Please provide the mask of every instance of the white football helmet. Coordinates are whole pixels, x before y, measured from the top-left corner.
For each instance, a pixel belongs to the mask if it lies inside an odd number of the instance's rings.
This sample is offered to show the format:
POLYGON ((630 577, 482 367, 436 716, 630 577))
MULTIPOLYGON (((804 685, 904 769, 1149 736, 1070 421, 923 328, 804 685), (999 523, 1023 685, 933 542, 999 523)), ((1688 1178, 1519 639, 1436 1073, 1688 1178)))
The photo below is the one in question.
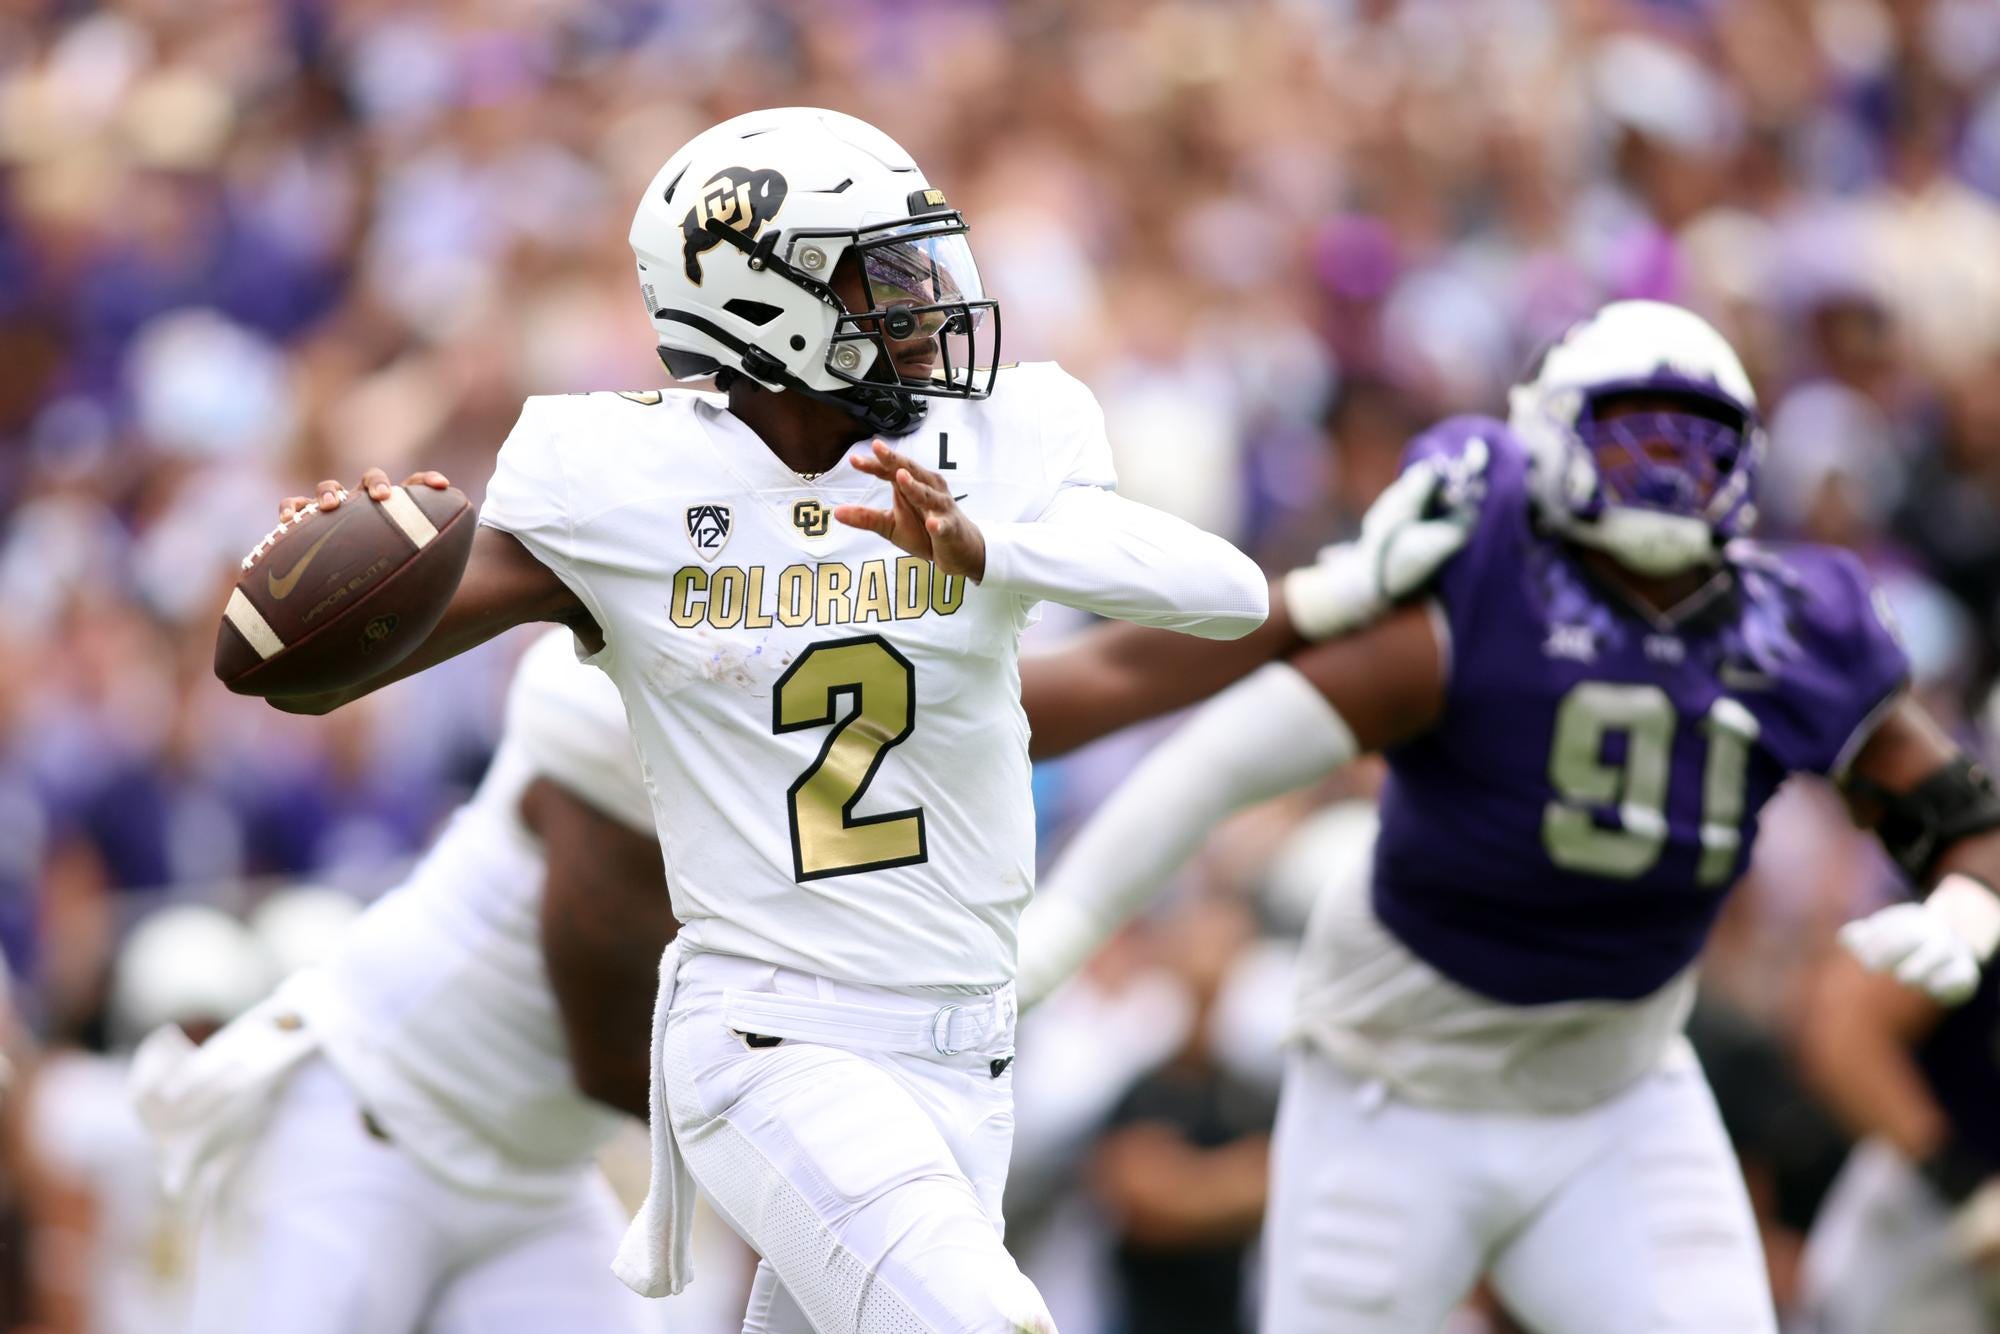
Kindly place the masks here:
POLYGON ((1532 379, 1509 392, 1509 422, 1531 454, 1537 505, 1545 520, 1572 539, 1605 551, 1637 574, 1666 575, 1718 562, 1725 542, 1748 533, 1755 522, 1755 490, 1766 441, 1753 388, 1737 355, 1716 329, 1690 311, 1664 303, 1634 300, 1611 303, 1571 327, 1544 353, 1532 379), (1620 396, 1656 397, 1672 406, 1608 419, 1598 414, 1605 401, 1620 396))
POLYGON ((231 915, 210 906, 187 904, 162 907, 137 922, 119 951, 113 969, 109 1014, 115 1042, 131 1046, 153 1029, 167 1023, 225 1023, 262 999, 275 982, 269 961, 247 927, 231 915))
POLYGON ((698 135, 666 161, 639 204, 630 235, 644 297, 668 372, 681 380, 725 373, 746 375, 767 389, 798 392, 842 406, 879 434, 901 435, 915 428, 927 397, 983 398, 990 393, 998 364, 999 312, 985 296, 966 239, 967 225, 900 146, 866 122, 831 110, 781 107, 739 115, 698 135), (835 270, 855 260, 866 305, 852 310, 834 291, 835 270))

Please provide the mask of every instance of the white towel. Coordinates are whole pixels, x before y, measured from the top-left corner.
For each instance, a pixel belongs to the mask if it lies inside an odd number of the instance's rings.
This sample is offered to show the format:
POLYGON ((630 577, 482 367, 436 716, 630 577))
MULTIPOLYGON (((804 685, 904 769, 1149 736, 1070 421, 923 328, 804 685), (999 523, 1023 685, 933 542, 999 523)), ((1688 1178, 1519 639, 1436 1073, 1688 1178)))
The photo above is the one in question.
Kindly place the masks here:
POLYGON ((158 1147, 163 1186, 170 1197, 187 1203, 197 1214, 238 1156, 254 1141, 286 1075, 318 1045, 282 989, 197 1047, 172 1024, 153 1031, 136 1049, 127 1082, 133 1104, 158 1147))
POLYGON ((668 946, 662 957, 653 1021, 649 1083, 649 1128, 651 1159, 648 1194, 624 1236, 612 1267, 618 1279, 647 1298, 679 1294, 693 1278, 689 1248, 696 1189, 675 1140, 666 1104, 662 1071, 664 1038, 682 950, 677 941, 668 946))

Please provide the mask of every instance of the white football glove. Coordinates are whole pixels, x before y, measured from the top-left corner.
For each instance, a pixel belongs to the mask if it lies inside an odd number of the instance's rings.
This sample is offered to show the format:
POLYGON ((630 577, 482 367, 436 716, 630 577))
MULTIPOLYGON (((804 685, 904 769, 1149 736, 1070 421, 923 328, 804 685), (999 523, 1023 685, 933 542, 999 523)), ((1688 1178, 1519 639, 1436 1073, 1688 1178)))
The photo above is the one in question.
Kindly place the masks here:
POLYGON ((1392 605, 1418 591, 1469 539, 1478 515, 1488 451, 1485 441, 1474 439, 1458 458, 1426 458, 1410 465, 1375 501, 1363 518, 1359 535, 1354 540, 1325 547, 1314 564, 1291 571, 1282 580, 1282 598, 1293 626, 1303 638, 1317 642, 1373 623, 1392 605))
POLYGON ((1943 1005, 1959 1005, 1971 996, 1979 984, 1981 968, 2000 942, 2000 900, 1984 886, 1967 876, 1947 875, 1924 903, 1898 903, 1841 928, 1840 942, 1869 970, 1892 973, 1900 983, 1923 991, 1943 1005))

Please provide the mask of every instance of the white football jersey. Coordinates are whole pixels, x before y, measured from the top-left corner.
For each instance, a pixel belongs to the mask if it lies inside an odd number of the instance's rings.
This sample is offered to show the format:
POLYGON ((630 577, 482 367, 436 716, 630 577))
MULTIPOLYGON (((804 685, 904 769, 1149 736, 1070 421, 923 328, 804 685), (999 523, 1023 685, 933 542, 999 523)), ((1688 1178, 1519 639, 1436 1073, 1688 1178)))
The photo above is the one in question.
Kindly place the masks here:
POLYGON ((622 690, 651 785, 676 916, 687 948, 740 955, 833 978, 889 986, 992 987, 1014 975, 1016 919, 1033 889, 1034 827, 1016 642, 1044 597, 1135 620, 1216 635, 1245 634, 1265 615, 1265 583, 1255 566, 1221 539, 1111 494, 1114 477, 1101 411, 1081 383, 1049 363, 1005 369, 987 401, 931 400, 921 428, 893 444, 943 476, 987 538, 984 582, 947 577, 878 536, 832 520, 837 504, 887 505, 888 485, 842 463, 812 480, 790 471, 717 395, 686 390, 531 398, 500 456, 481 521, 513 534, 579 596, 606 637, 599 664, 622 690))
POLYGON ((326 961, 288 985, 328 1058, 391 1138, 445 1178, 474 1191, 531 1198, 573 1189, 573 1176, 620 1124, 621 1116, 577 1091, 539 941, 545 867, 541 845, 519 816, 520 795, 537 776, 547 776, 606 814, 650 835, 652 818, 618 691, 601 673, 577 661, 570 632, 556 629, 539 640, 523 658, 511 689, 501 745, 481 785, 405 882, 361 915, 326 961))
POLYGON ((1694 995, 1695 970, 1689 968, 1652 995, 1633 1002, 1589 1000, 1530 1006, 1509 1005, 1474 993, 1450 980, 1408 950, 1380 921, 1373 910, 1366 867, 1327 885, 1313 906, 1298 964, 1296 1032, 1356 1075, 1380 1080, 1404 1098, 1436 1107, 1569 1114, 1601 1103, 1657 1070, 1692 1062, 1694 1056, 1682 1032, 1694 995))

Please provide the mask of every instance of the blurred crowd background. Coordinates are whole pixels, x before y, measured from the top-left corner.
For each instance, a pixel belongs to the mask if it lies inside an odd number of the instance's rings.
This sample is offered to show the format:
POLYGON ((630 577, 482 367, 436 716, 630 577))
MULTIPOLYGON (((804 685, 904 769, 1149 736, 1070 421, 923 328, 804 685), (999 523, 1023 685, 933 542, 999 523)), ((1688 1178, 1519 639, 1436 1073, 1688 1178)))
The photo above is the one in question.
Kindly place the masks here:
MULTIPOLYGON (((91 1126, 117 1083, 66 1078, 129 1042, 109 979, 132 925, 164 903, 204 902, 247 917, 276 889, 308 880, 363 900, 387 887, 482 770, 514 646, 502 642, 325 720, 290 718, 221 691, 208 670, 218 605, 280 498, 321 478, 438 467, 476 496, 524 395, 660 384, 624 238, 635 199, 664 156, 707 123, 760 105, 821 104, 869 118, 901 140, 967 214, 988 290, 1003 302, 1008 359, 1060 358, 1102 397, 1127 490, 1235 538, 1276 570, 1342 534, 1392 473, 1404 438, 1444 412, 1495 411, 1540 342, 1601 299, 1646 295, 1696 306, 1732 337, 1755 376, 1772 432, 1764 527, 1859 549, 1889 589, 1930 702, 1975 742, 2000 657, 2000 5, 1987 0, 527 0, 0 0, 0 947, 12 976, 10 1168, 0 1179, 0 1329, 152 1331, 161 1304, 105 1300, 115 1266, 175 1273, 172 1246, 114 1238, 109 1138, 91 1126)), ((1034 1028, 1023 1065, 1017 1236, 1071 1331, 1221 1329, 1189 1303, 1234 1301, 1254 1233, 1289 947, 1311 892, 1366 845, 1367 775, 1248 816, 1219 837, 1166 910, 1133 932, 1034 1028), (1212 1217, 1182 1218, 1147 1189, 1169 1179, 1217 1202, 1212 1217), (1168 1274, 1200 1296, 1134 1304, 1168 1274)), ((1797 1246, 1844 1141, 1793 1073, 1830 927, 1896 891, 1827 791, 1802 786, 1773 809, 1760 855, 1713 948, 1698 1031, 1755 1188, 1782 1300, 1795 1289, 1797 1246)), ((1146 736, 1119 739, 1037 775, 1049 850, 1121 771, 1146 736)))

